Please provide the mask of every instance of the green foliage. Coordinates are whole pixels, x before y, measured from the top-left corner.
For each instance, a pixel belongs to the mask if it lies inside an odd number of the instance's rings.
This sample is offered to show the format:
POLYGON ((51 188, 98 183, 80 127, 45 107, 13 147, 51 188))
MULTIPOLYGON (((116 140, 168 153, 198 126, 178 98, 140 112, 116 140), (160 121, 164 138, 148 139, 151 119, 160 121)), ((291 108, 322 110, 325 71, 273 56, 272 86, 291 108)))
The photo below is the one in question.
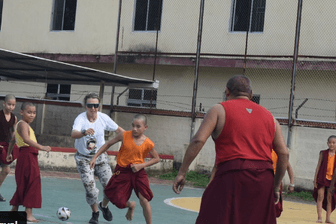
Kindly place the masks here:
MULTIPOLYGON (((186 181, 191 182, 193 186, 205 188, 209 182, 210 177, 208 176, 210 175, 202 174, 198 173, 194 171, 191 171, 186 174, 186 181)), ((285 191, 283 194, 285 197, 294 198, 300 199, 308 201, 314 201, 313 197, 311 192, 307 191, 295 191, 290 194, 286 194, 285 191)), ((174 169, 172 172, 167 173, 160 175, 159 176, 160 179, 170 180, 174 180, 176 178, 178 171, 174 169)))
POLYGON ((287 196, 292 198, 294 197, 302 199, 308 201, 314 201, 314 199, 311 192, 307 191, 301 191, 299 192, 295 191, 289 194, 287 194, 287 196))
MULTIPOLYGON (((186 174, 186 181, 188 181, 192 182, 193 186, 198 187, 206 187, 209 182, 209 176, 205 174, 200 174, 194 171, 191 171, 186 174)), ((168 173, 160 175, 159 176, 160 179, 170 180, 174 180, 177 175, 178 171, 174 169, 173 172, 168 173)))

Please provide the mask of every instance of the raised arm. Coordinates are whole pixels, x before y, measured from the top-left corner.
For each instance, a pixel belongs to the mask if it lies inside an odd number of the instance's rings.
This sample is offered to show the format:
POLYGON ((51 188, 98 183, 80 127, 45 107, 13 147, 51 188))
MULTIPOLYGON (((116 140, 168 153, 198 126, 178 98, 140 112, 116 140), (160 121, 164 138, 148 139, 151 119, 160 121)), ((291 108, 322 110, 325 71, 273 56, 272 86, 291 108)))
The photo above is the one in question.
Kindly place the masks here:
POLYGON ((123 137, 123 133, 121 130, 118 135, 104 144, 93 157, 90 162, 90 168, 93 168, 95 165, 96 160, 98 156, 99 156, 103 153, 107 151, 109 147, 110 147, 116 143, 120 141, 122 141, 123 137))

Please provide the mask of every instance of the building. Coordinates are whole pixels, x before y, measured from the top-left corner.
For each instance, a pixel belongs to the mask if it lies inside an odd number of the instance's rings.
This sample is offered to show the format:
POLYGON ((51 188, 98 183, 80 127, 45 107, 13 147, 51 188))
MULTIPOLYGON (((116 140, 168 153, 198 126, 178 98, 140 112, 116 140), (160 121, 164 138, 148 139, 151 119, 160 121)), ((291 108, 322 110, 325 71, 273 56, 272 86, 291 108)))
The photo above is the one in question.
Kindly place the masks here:
MULTIPOLYGON (((165 115, 181 116, 182 113, 192 111, 192 104, 196 111, 205 112, 213 105, 223 100, 224 85, 229 77, 242 72, 251 78, 254 92, 254 100, 264 106, 287 126, 290 108, 293 112, 294 125, 299 124, 304 127, 335 128, 336 114, 335 89, 334 84, 336 64, 336 44, 334 24, 334 9, 336 5, 335 1, 327 0, 322 4, 315 2, 305 2, 300 8, 297 1, 235 0, 226 1, 210 0, 204 1, 174 0, 79 0, 0 0, 0 48, 6 49, 110 72, 132 77, 159 80, 161 85, 157 91, 116 87, 114 91, 114 104, 127 107, 122 109, 127 111, 131 107, 151 107, 166 111, 165 115), (193 96, 197 97, 194 105, 193 96)), ((99 90, 99 86, 69 85, 49 85, 45 83, 0 82, 0 94, 12 93, 19 96, 76 101, 81 101, 87 92, 99 90)), ((112 88, 105 88, 104 104, 110 104, 112 88)), ((299 143, 294 142, 293 148, 300 148, 299 143)))

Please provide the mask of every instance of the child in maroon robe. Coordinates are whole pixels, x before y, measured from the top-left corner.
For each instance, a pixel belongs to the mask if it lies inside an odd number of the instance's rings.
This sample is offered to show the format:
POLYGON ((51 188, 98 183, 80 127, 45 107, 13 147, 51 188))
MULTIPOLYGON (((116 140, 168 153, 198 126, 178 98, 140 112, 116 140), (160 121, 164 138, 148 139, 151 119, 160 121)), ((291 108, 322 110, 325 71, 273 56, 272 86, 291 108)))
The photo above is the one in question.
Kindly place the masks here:
POLYGON ((130 221, 132 220, 135 207, 135 201, 129 201, 133 188, 137 196, 143 209, 143 213, 147 224, 152 224, 151 213, 151 207, 149 202, 153 198, 153 194, 150 188, 147 174, 144 168, 155 164, 160 161, 159 155, 158 154, 154 147, 154 143, 142 133, 147 129, 147 120, 145 116, 138 113, 133 119, 132 126, 133 127, 131 131, 120 132, 117 136, 104 144, 95 155, 90 162, 91 169, 95 166, 96 158, 107 150, 109 147, 117 142, 122 141, 122 145, 117 156, 117 164, 114 170, 114 173, 104 190, 104 192, 111 202, 119 208, 128 208, 126 215, 126 219, 130 221), (147 161, 144 160, 148 153, 153 157, 147 161))
MULTIPOLYGON (((9 173, 10 173, 10 169, 9 164, 13 161, 13 157, 16 158, 16 152, 18 152, 17 146, 13 152, 13 156, 11 156, 11 160, 7 161, 7 154, 11 155, 12 150, 15 143, 14 132, 14 128, 17 121, 16 116, 12 113, 15 108, 16 104, 16 99, 14 95, 8 93, 5 98, 3 105, 4 109, 0 111, 0 164, 1 168, 0 177, 0 187, 9 173)), ((6 200, 0 193, 0 201, 6 201, 6 200)))
POLYGON ((20 151, 17 161, 15 172, 15 176, 17 188, 10 203, 12 207, 11 211, 18 211, 19 206, 22 205, 26 208, 27 217, 27 221, 33 222, 37 222, 37 221, 32 214, 32 208, 41 208, 42 199, 41 194, 41 185, 40 172, 38 164, 38 150, 42 150, 48 152, 52 149, 48 146, 43 146, 37 143, 33 129, 28 125, 36 118, 36 108, 31 102, 23 102, 20 113, 22 116, 22 120, 18 122, 15 134, 16 143, 20 151))
POLYGON ((336 163, 336 158, 335 154, 336 150, 336 136, 333 135, 328 138, 327 144, 329 148, 325 150, 320 151, 319 160, 316 169, 314 180, 314 189, 313 196, 317 204, 317 210, 318 218, 317 223, 322 223, 322 207, 326 212, 326 223, 331 223, 330 216, 333 210, 335 209, 336 195, 334 192, 332 193, 327 189, 331 186, 331 182, 336 163))

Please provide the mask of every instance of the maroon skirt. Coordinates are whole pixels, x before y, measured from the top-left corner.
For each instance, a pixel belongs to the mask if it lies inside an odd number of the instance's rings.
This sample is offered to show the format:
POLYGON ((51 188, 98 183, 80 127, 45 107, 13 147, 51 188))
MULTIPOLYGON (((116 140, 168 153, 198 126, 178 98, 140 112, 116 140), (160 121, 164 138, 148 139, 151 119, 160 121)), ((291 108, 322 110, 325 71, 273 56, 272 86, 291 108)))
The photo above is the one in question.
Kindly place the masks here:
POLYGON ((220 164, 213 180, 208 186, 204 192, 202 198, 200 211, 195 224, 266 224, 276 224, 276 218, 274 202, 274 174, 272 164, 267 162, 261 161, 242 160, 238 159, 220 164))
POLYGON ((20 147, 20 151, 16 166, 15 173, 16 184, 17 186, 16 191, 13 196, 10 202, 10 205, 17 206, 22 205, 27 208, 41 208, 42 201, 41 190, 41 183, 40 172, 38 164, 38 150, 34 148, 29 146, 30 147, 20 147))
POLYGON ((124 168, 116 164, 113 175, 109 181, 107 185, 104 190, 106 197, 115 205, 119 208, 125 208, 126 204, 130 197, 133 189, 139 198, 139 192, 143 196, 149 201, 151 201, 153 197, 153 194, 150 188, 149 183, 148 176, 144 169, 142 169, 134 174, 130 167, 124 168))
MULTIPOLYGON (((325 187, 324 198, 322 203, 322 207, 326 212, 327 208, 327 203, 328 205, 327 199, 328 189, 330 186, 331 181, 329 180, 327 180, 327 185, 325 186, 319 183, 317 188, 314 188, 313 195, 314 200, 317 202, 318 194, 318 190, 322 187, 324 186, 325 187)), ((331 207, 333 212, 335 210, 336 200, 336 194, 335 192, 332 196, 332 205, 331 207)))

